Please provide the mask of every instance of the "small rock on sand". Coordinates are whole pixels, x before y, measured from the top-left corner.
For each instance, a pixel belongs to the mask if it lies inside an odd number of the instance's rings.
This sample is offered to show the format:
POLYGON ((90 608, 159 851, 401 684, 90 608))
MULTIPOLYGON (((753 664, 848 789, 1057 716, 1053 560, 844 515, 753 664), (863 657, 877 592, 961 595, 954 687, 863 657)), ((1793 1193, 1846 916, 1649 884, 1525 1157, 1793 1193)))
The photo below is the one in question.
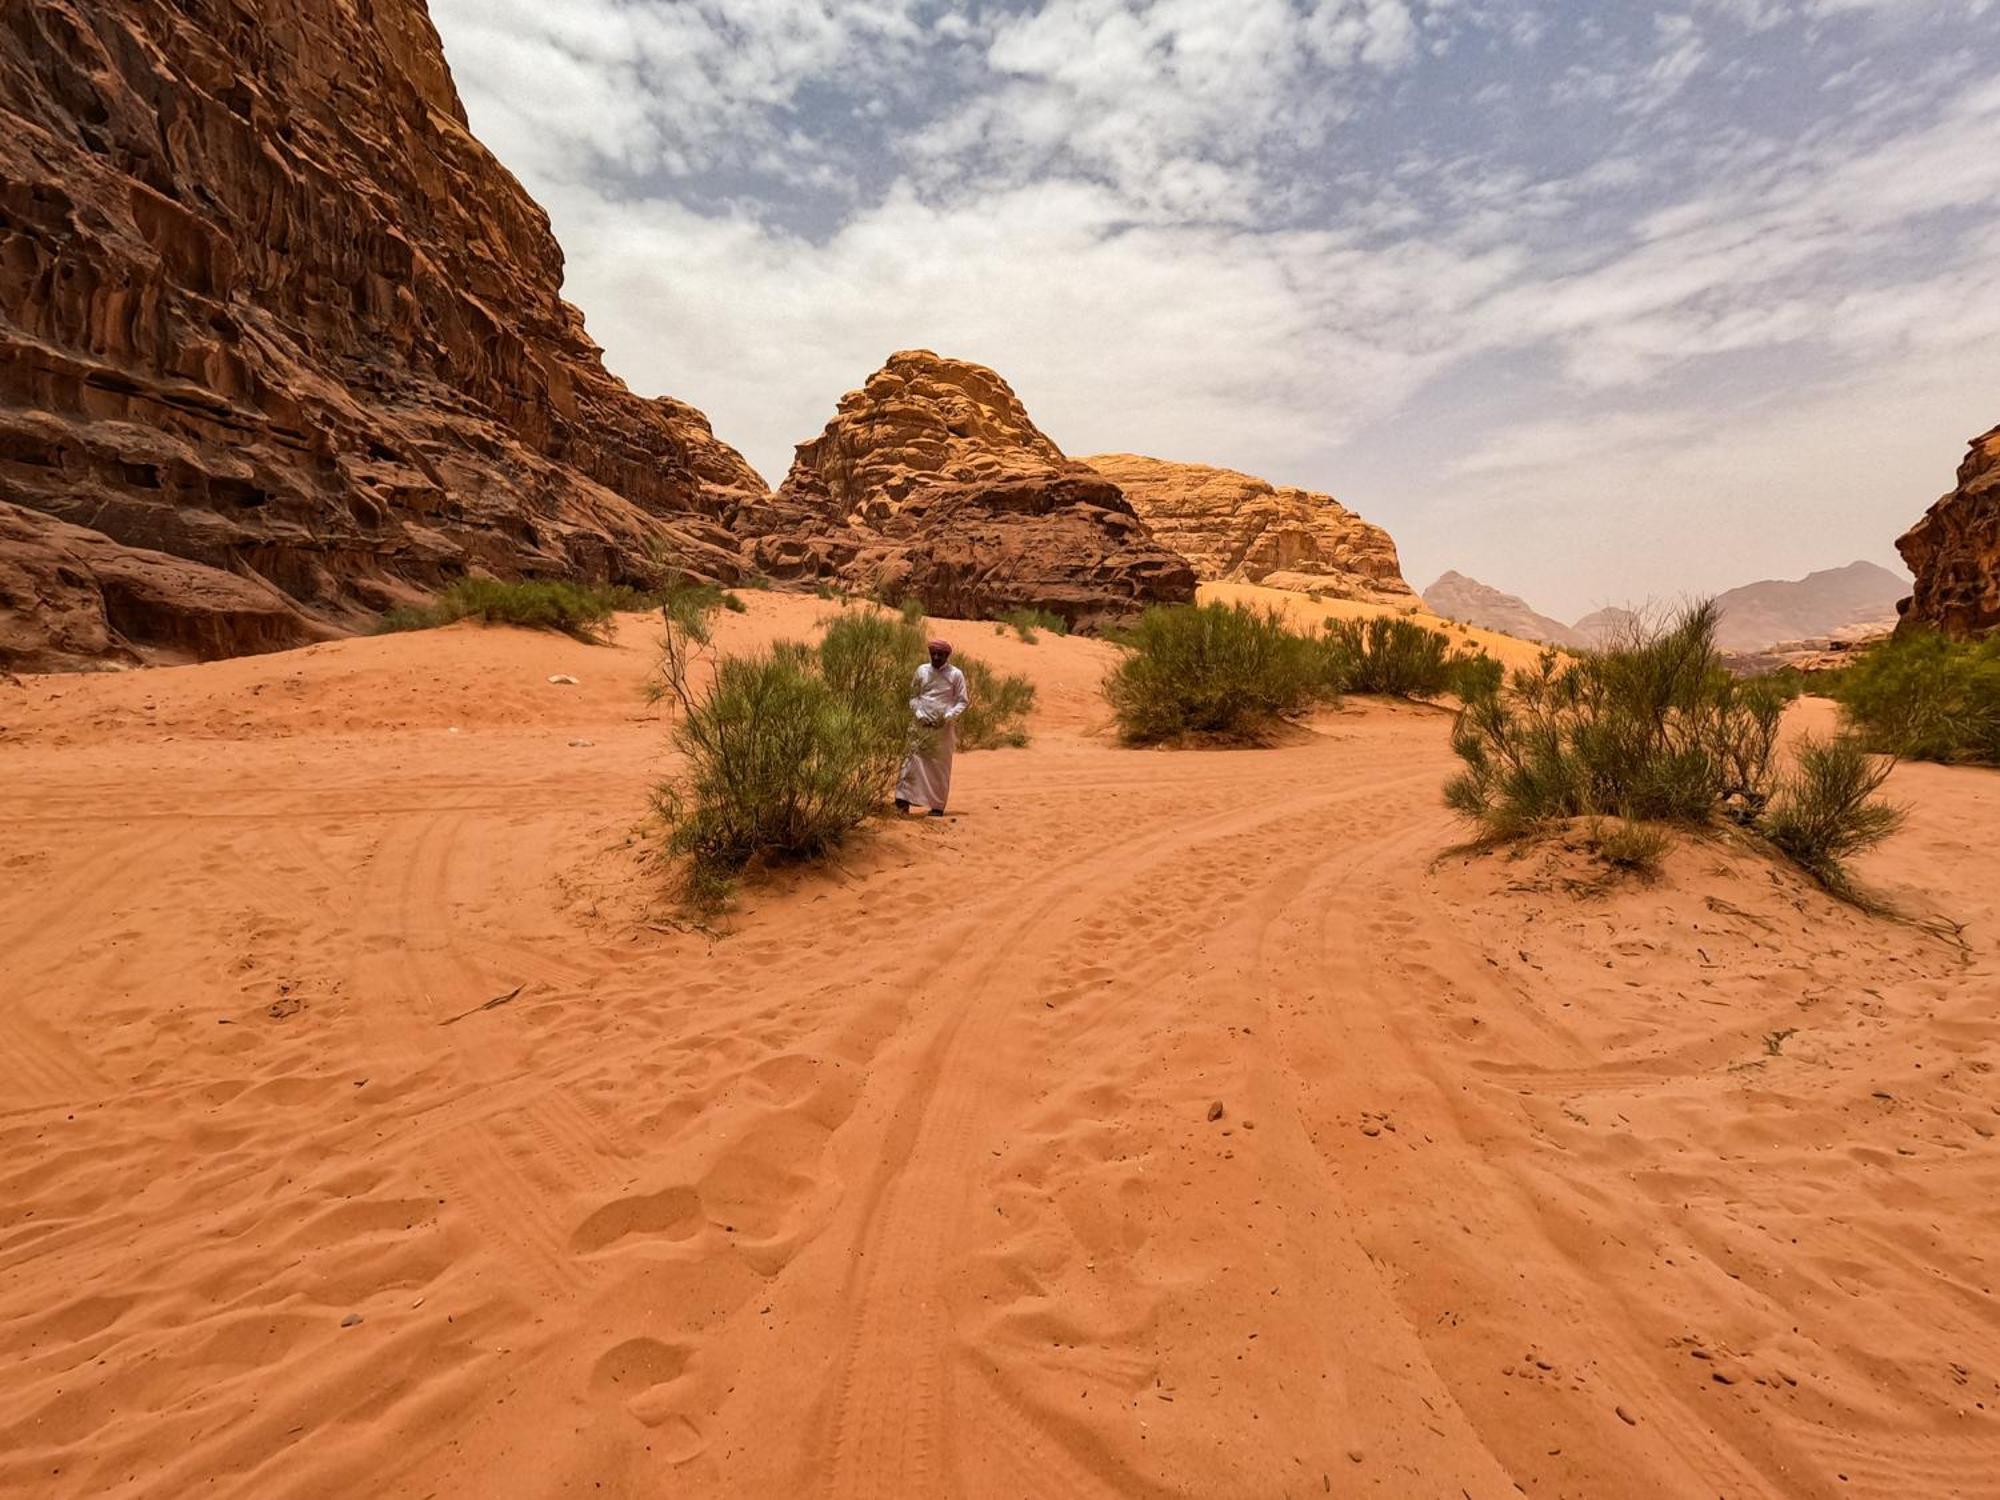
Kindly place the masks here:
POLYGON ((360 1324, 364 1321, 360 1314, 351 1312, 343 1318, 340 1327, 349 1328, 360 1324))
POLYGON ((578 679, 568 674, 551 674, 546 680, 553 685, 578 685, 578 679))
POLYGON ((1224 1106, 1219 1100, 1211 1104, 1207 1113, 1207 1121, 1214 1122, 1220 1120, 1225 1113, 1224 1106))

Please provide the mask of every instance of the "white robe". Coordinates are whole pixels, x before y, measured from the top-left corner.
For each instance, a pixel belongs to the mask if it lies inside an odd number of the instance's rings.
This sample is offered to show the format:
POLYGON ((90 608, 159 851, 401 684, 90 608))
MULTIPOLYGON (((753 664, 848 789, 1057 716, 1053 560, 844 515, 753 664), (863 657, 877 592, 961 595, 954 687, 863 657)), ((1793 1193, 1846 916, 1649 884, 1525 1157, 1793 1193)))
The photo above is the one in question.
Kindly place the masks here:
POLYGON ((940 810, 947 806, 955 747, 955 722, 968 706, 966 679, 961 669, 948 664, 940 670, 925 662, 916 672, 909 705, 916 723, 931 731, 929 748, 913 747, 903 766, 896 793, 898 801, 940 810))

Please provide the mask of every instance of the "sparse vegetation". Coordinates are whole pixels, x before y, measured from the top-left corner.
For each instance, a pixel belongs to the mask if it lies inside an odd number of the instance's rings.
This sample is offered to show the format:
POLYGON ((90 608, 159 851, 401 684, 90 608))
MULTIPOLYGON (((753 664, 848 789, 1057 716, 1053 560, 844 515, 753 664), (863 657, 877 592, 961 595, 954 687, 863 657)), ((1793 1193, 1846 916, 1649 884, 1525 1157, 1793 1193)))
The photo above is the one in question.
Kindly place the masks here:
POLYGON ((1036 608, 1023 608, 1007 612, 999 617, 999 624, 1013 629, 1024 643, 1033 644, 1037 641, 1039 632, 1043 631, 1060 636, 1069 634, 1068 622, 1060 616, 1048 611, 1036 608))
POLYGON ((1637 631, 1622 645, 1573 659, 1547 652, 1534 670, 1518 671, 1505 683, 1466 675, 1466 696, 1452 744, 1466 767, 1446 784, 1446 801, 1493 839, 1518 838, 1574 817, 1616 818, 1627 824, 1661 823, 1696 828, 1730 820, 1758 834, 1831 889, 1852 896, 1843 860, 1885 836, 1895 825, 1895 813, 1872 798, 1888 771, 1851 740, 1806 747, 1781 785, 1777 736, 1790 689, 1770 679, 1735 680, 1723 669, 1713 641, 1717 617, 1713 604, 1700 604, 1657 631, 1637 631))
POLYGON ((1671 844, 1670 834, 1660 826, 1628 818, 1608 823, 1599 820, 1591 830, 1591 845, 1598 857, 1614 869, 1651 878, 1658 876, 1665 855, 1671 844))
POLYGON ((1793 770, 1785 778, 1760 823, 1761 831, 1775 846, 1828 889, 1848 899, 1859 899, 1845 863, 1854 855, 1880 842, 1903 823, 1903 811, 1876 798, 1895 762, 1870 754, 1853 738, 1809 739, 1799 746, 1793 770))
POLYGON ((1024 675, 1000 673, 976 658, 966 657, 957 661, 967 678, 969 706, 958 722, 957 745, 961 750, 1024 748, 1030 741, 1026 722, 1035 702, 1035 684, 1024 675))
POLYGON ((614 612, 646 608, 647 596, 630 589, 557 580, 508 581, 469 576, 453 583, 426 605, 388 611, 377 624, 377 634, 435 628, 467 619, 561 632, 587 642, 602 643, 608 636, 614 612))
POLYGON ((1108 676, 1104 688, 1125 741, 1137 745, 1200 738, 1250 744, 1267 739, 1283 721, 1299 714, 1328 697, 1330 686, 1324 646, 1290 631, 1280 610, 1211 603, 1202 605, 1158 607, 1145 611, 1130 631, 1131 654, 1108 676))
POLYGON ((1378 616, 1359 620, 1334 620, 1327 623, 1327 647, 1338 674, 1339 685, 1347 692, 1429 700, 1457 689, 1463 672, 1486 670, 1474 664, 1490 659, 1476 653, 1454 653, 1449 636, 1401 617, 1378 616))
POLYGON ((1932 632, 1888 640, 1871 647, 1825 685, 1844 708, 1847 721, 1869 748, 1905 758, 2000 765, 2000 637, 1980 642, 1955 642, 1932 632))

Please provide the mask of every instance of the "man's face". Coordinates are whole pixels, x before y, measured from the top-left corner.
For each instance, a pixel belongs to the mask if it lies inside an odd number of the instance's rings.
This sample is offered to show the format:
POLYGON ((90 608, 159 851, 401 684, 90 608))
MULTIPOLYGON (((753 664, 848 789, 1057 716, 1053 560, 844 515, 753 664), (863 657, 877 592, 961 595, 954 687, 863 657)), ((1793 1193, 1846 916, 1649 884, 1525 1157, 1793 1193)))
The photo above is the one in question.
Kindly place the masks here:
POLYGON ((950 653, 945 651, 933 649, 930 653, 930 661, 935 669, 942 669, 949 661, 950 653))

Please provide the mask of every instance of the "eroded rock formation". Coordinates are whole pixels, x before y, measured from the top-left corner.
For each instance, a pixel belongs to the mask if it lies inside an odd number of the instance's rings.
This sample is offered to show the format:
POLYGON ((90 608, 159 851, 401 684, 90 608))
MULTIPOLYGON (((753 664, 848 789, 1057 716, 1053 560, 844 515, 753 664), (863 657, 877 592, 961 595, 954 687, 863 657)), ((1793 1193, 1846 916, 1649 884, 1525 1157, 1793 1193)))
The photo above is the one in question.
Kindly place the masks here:
POLYGON ((777 577, 832 575, 890 598, 920 598, 933 613, 981 617, 1024 606, 1050 610, 1076 625, 1090 625, 1159 602, 1184 602, 1194 597, 1195 575, 1187 561, 1155 540, 1117 485, 1084 464, 1071 461, 1035 426, 1011 388, 991 369, 920 350, 898 352, 861 389, 847 394, 821 436, 800 445, 790 473, 769 505, 741 507, 737 519, 758 565, 777 577))
POLYGON ((1116 483, 1159 541, 1187 558, 1204 581, 1234 581, 1375 602, 1411 603, 1416 595, 1402 576, 1395 546, 1386 531, 1365 521, 1328 495, 1282 486, 1232 470, 1113 452, 1079 460, 1116 483))
MULTIPOLYGON (((277 592, 315 619, 354 623, 412 590, 470 571, 638 581, 661 548, 695 571, 734 577, 739 545, 723 521, 766 486, 690 406, 636 397, 606 372, 577 312, 559 297, 562 259, 543 212, 470 133, 422 0, 198 0, 35 0, 0 13, 0 499, 97 533, 103 546, 14 519, 8 536, 34 531, 88 572, 118 549, 163 553, 277 592)), ((277 643, 266 621, 233 633, 192 593, 180 612, 171 579, 148 607, 63 638, 217 654, 277 643)), ((17 539, 16 589, 50 552, 17 539)))
POLYGON ((0 501, 0 661, 18 670, 41 672, 83 669, 109 662, 139 663, 138 642, 159 653, 203 659, 303 644, 335 632, 310 618, 270 583, 159 552, 124 546, 101 533, 0 501))
POLYGON ((1903 630, 1930 628, 1957 637, 1983 635, 2000 629, 2000 427, 1974 440, 1957 476, 1957 488, 1937 501, 1917 524, 1897 541, 1898 550, 1916 579, 1912 596, 1900 605, 1903 630))

